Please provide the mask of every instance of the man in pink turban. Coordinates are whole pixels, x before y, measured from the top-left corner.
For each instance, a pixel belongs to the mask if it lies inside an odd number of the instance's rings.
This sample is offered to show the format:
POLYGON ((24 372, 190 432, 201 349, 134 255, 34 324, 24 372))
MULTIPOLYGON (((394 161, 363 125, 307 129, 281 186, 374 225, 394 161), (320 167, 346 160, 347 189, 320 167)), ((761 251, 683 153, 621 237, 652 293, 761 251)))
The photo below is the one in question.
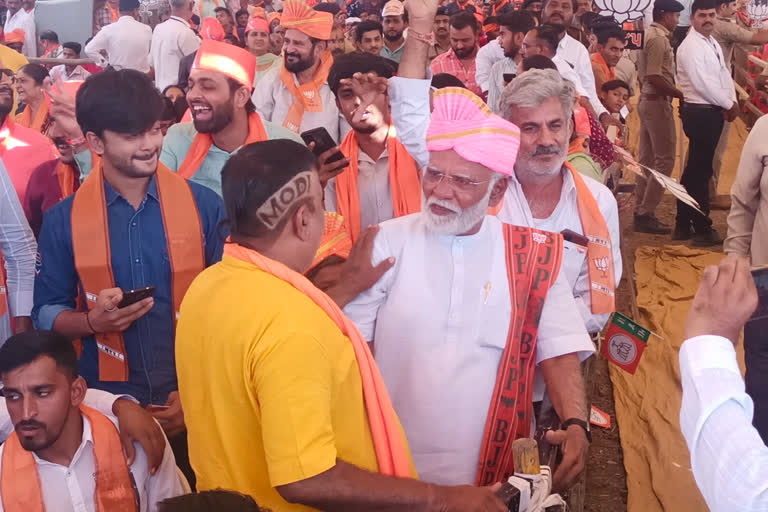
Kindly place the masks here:
MULTIPOLYGON (((519 150, 521 133, 517 126, 492 113, 481 99, 465 88, 443 88, 434 93, 432 117, 426 135, 428 162, 422 172, 422 212, 380 223, 372 254, 373 266, 394 258, 394 264, 373 287, 350 302, 344 310, 373 345, 375 358, 408 438, 417 472, 423 480, 446 485, 488 485, 506 480, 513 471, 512 443, 516 438, 531 436, 534 375, 562 356, 587 358, 594 350, 578 311, 568 282, 560 270, 564 242, 560 235, 504 223, 486 213, 502 201, 519 150)), ((552 372, 544 372, 544 379, 551 390, 562 391, 552 372)), ((576 384, 568 380, 584 406, 579 372, 576 384)))

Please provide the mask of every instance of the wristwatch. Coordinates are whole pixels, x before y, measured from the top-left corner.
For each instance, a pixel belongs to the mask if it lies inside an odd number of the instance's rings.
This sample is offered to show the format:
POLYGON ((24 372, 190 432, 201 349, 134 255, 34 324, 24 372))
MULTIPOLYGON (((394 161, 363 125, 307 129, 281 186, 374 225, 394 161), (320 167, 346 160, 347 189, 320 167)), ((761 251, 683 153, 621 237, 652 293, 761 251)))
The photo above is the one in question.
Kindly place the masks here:
POLYGON ((588 422, 581 419, 575 418, 569 418, 562 422, 560 428, 565 431, 570 425, 576 425, 582 428, 585 432, 587 440, 591 443, 592 439, 590 426, 588 422))

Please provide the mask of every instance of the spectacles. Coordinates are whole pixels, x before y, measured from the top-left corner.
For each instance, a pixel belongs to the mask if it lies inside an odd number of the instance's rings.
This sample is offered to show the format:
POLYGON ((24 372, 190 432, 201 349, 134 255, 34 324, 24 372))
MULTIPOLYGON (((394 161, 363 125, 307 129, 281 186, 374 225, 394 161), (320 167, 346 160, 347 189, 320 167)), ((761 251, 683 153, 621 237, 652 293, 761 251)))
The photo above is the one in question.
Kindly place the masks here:
POLYGON ((423 179, 428 185, 436 187, 445 179, 448 184, 459 190, 467 192, 474 190, 478 186, 490 182, 491 180, 476 181, 464 176, 449 175, 435 169, 427 168, 423 174, 423 179))

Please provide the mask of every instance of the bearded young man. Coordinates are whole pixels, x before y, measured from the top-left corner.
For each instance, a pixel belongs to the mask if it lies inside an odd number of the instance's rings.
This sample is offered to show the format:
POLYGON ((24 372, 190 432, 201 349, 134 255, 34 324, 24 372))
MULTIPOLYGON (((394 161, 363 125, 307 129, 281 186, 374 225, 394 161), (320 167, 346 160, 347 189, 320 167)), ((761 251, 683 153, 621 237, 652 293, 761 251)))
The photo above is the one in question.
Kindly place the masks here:
POLYGON ((384 40, 384 45, 381 51, 381 56, 389 59, 399 64, 404 49, 405 41, 404 33, 408 26, 408 15, 403 3, 399 0, 390 0, 384 7, 382 14, 382 21, 384 40))
POLYGON ((468 89, 478 95, 482 95, 483 91, 476 81, 476 59, 478 51, 479 23, 472 13, 461 11, 450 18, 450 32, 451 50, 436 57, 430 64, 430 69, 433 74, 447 73, 455 76, 465 84, 468 89))
POLYGON ((357 241, 365 228, 390 219, 419 211, 421 205, 418 169, 414 160, 397 139, 390 115, 387 94, 383 91, 377 93, 374 100, 366 106, 351 80, 356 73, 368 73, 389 79, 395 70, 394 64, 388 59, 363 53, 348 54, 336 60, 329 74, 329 85, 334 92, 339 109, 352 129, 341 144, 341 150, 348 157, 350 164, 348 169, 329 181, 325 189, 325 206, 327 211, 339 212, 347 221, 353 243, 357 241))
POLYGON ((596 87, 598 94, 602 91, 602 87, 605 83, 616 79, 616 67, 622 55, 626 42, 627 34, 617 25, 616 27, 606 28, 596 32, 597 42, 597 51, 590 56, 596 87))
POLYGON ((284 65, 279 69, 274 69, 267 74, 253 94, 253 101, 258 112, 267 120, 280 125, 298 134, 316 127, 325 127, 333 139, 338 142, 348 130, 340 125, 340 116, 327 81, 328 73, 334 60, 327 48, 333 25, 333 17, 330 13, 315 11, 301 0, 289 0, 285 3, 280 25, 285 29, 284 47, 284 65))

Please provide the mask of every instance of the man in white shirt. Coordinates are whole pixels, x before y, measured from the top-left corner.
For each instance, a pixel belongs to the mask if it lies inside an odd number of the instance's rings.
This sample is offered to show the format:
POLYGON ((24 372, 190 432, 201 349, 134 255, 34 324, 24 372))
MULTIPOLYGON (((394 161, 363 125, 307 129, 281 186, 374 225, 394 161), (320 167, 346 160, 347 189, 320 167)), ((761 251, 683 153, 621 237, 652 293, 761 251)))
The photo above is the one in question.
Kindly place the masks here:
POLYGON ((572 25, 575 11, 577 7, 577 0, 547 0, 544 4, 542 15, 542 22, 556 25, 561 30, 560 39, 556 54, 575 71, 579 78, 597 118, 605 128, 610 125, 616 125, 621 132, 622 127, 621 123, 613 118, 600 101, 597 91, 589 53, 584 45, 569 35, 565 28, 572 25))
POLYGON ((504 59, 504 50, 498 38, 489 42, 478 50, 475 62, 476 67, 475 74, 475 79, 477 84, 484 93, 489 91, 490 84, 489 83, 491 70, 494 64, 504 59))
POLYGON ((721 46, 713 36, 716 17, 715 0, 695 0, 692 7, 692 29, 678 49, 677 56, 677 80, 685 100, 679 111, 684 131, 689 140, 689 157, 680 181, 690 194, 698 203, 704 215, 678 200, 676 223, 673 240, 693 239, 696 246, 709 246, 722 244, 721 236, 712 228, 712 222, 709 216, 709 182, 713 174, 713 159, 725 120, 731 121, 740 113, 730 70, 726 65, 721 46))
POLYGON ((31 58, 37 57, 37 48, 36 27, 34 17, 22 8, 22 0, 7 0, 6 5, 8 9, 7 18, 4 27, 4 32, 8 33, 16 29, 22 29, 25 35, 22 52, 26 57, 31 58))
POLYGON ((152 31, 150 27, 138 21, 139 0, 120 0, 120 16, 117 21, 103 27, 85 47, 85 54, 102 67, 110 66, 118 70, 123 69, 134 69, 144 73, 149 73, 150 67, 148 58, 152 37, 152 31))
POLYGON ((187 21, 191 16, 191 9, 189 0, 170 0, 171 14, 169 19, 155 27, 152 37, 149 58, 149 64, 154 70, 156 87, 162 92, 167 86, 177 84, 180 59, 196 51, 200 45, 200 40, 191 29, 187 21))
POLYGON ((285 3, 280 25, 285 29, 283 66, 272 70, 263 76, 253 94, 252 98, 257 111, 266 120, 281 125, 298 134, 313 128, 325 127, 333 139, 338 143, 347 131, 340 122, 340 116, 334 96, 327 83, 327 78, 333 59, 327 47, 333 24, 333 17, 330 13, 315 11, 301 0, 290 0, 285 3), (293 83, 285 84, 282 77, 283 70, 287 70, 293 83))
POLYGON ((42 509, 62 511, 73 510, 121 510, 133 507, 141 511, 155 511, 158 501, 184 493, 170 447, 165 447, 163 459, 153 476, 144 451, 138 447, 133 465, 129 467, 124 458, 115 418, 82 405, 87 386, 84 379, 77 374, 77 357, 71 341, 64 336, 51 331, 30 331, 10 338, 0 350, 0 374, 7 406, 15 431, 0 448, 0 509, 9 511, 42 509))
MULTIPOLYGON (((370 289, 349 303, 344 310, 373 344, 374 355, 406 433, 420 478, 437 483, 484 483, 494 457, 487 456, 486 418, 496 395, 493 376, 509 361, 501 356, 507 346, 523 348, 524 339, 507 339, 512 311, 506 263, 504 225, 485 211, 501 201, 517 150, 519 130, 494 114, 473 94, 444 88, 434 93, 435 113, 429 122, 429 81, 423 80, 429 44, 420 37, 409 37, 397 77, 389 81, 393 104, 404 117, 402 140, 420 138, 416 146, 430 151, 416 159, 427 166, 422 179, 422 212, 382 223, 374 244, 373 265, 393 256, 395 265, 370 289), (422 123, 425 110, 429 126, 427 131, 422 123), (486 133, 499 134, 490 140, 486 133)), ((579 316, 565 274, 559 272, 542 304, 537 344, 527 359, 546 379, 555 409, 569 428, 549 435, 558 443, 566 439, 564 460, 555 476, 555 485, 566 485, 582 471, 587 447, 586 414, 579 360, 594 351, 579 316)), ((410 30, 422 34, 429 32, 437 5, 412 4, 410 30)), ((508 403, 530 407, 533 385, 525 378, 526 395, 510 397, 508 403)), ((520 435, 521 430, 509 424, 509 432, 499 436, 499 442, 520 435)), ((528 428, 532 417, 523 411, 517 426, 528 428)), ((534 235, 534 244, 545 240, 534 235)))
POLYGON ((707 267, 687 318, 684 334, 686 340, 680 349, 679 358, 682 389, 682 405, 680 413, 680 425, 691 455, 691 468, 697 484, 711 512, 755 512, 768 510, 768 449, 752 424, 753 404, 745 389, 737 361, 735 348, 742 327, 758 306, 758 295, 749 267, 748 260, 734 256, 728 256, 716 267, 707 267))
MULTIPOLYGON (((49 73, 53 81, 58 74, 63 81, 67 81, 84 80, 92 74, 79 65, 60 64, 51 68, 49 73)), ((82 48, 80 44, 76 42, 66 42, 62 45, 63 51, 62 58, 69 59, 79 59, 82 48)))
POLYGON ((495 63, 491 69, 487 90, 488 94, 487 103, 493 112, 500 114, 499 105, 502 91, 508 81, 504 79, 504 75, 516 75, 518 66, 523 59, 521 48, 524 37, 535 25, 535 19, 532 14, 526 11, 506 13, 499 16, 499 40, 504 50, 504 59, 495 63))

